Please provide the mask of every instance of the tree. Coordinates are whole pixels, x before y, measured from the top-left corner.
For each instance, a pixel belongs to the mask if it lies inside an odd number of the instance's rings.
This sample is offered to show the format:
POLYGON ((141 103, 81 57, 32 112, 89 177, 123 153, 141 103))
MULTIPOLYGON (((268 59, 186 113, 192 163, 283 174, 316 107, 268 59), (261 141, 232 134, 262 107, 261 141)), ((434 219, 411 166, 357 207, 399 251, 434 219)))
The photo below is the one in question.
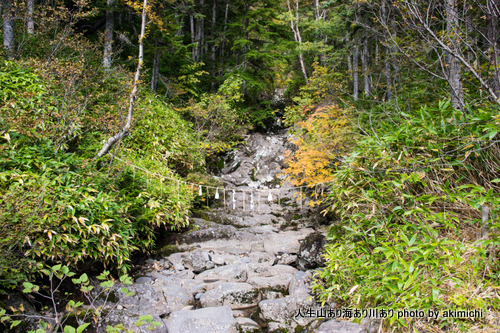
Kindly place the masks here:
POLYGON ((143 63, 143 45, 146 32, 147 8, 148 0, 144 0, 142 10, 142 16, 141 31, 139 39, 139 52, 138 63, 134 78, 132 90, 129 99, 129 106, 125 124, 121 131, 115 135, 108 139, 99 152, 97 156, 100 158, 107 154, 111 148, 128 134, 131 128, 132 119, 135 102, 137 95, 140 76, 141 70, 143 63))
POLYGON ((34 11, 34 0, 27 0, 27 33, 29 34, 33 34, 34 32, 34 17, 33 19, 34 11))
POLYGON ((447 73, 447 79, 450 86, 450 92, 452 105, 456 109, 463 110, 464 104, 463 91, 461 73, 461 66, 459 58, 458 58, 461 53, 459 34, 459 20, 456 0, 445 0, 446 18, 447 27, 446 30, 449 43, 449 50, 446 51, 447 73))
POLYGON ((400 36, 386 34, 391 38, 391 42, 403 55, 420 69, 437 79, 445 81, 449 84, 450 98, 455 109, 463 110, 465 103, 464 84, 470 86, 467 90, 474 93, 479 92, 479 98, 487 97, 491 100, 500 105, 496 86, 499 70, 495 64, 497 59, 494 55, 498 46, 498 36, 495 37, 496 31, 491 24, 498 28, 498 21, 499 13, 497 0, 487 1, 486 6, 481 2, 477 0, 461 3, 461 10, 457 8, 458 4, 457 0, 429 0, 425 1, 405 0, 397 3, 395 7, 401 20, 396 27, 400 36), (400 41, 405 38, 412 39, 419 42, 405 45, 400 41), (461 79, 466 74, 469 78, 466 82, 461 79), (484 25, 485 17, 489 24, 484 25), (474 42, 476 37, 479 41, 474 42))
POLYGON ((12 5, 12 0, 3 0, 2 6, 3 8, 3 43, 4 49, 8 58, 12 58, 14 55, 15 40, 14 15, 14 9, 12 5))
POLYGON ((111 67, 112 59, 112 46, 113 42, 114 24, 114 11, 113 7, 116 0, 107 0, 106 21, 105 39, 104 43, 104 47, 103 66, 108 69, 111 67))
POLYGON ((300 25, 299 27, 300 22, 299 9, 299 0, 295 0, 295 7, 292 11, 292 7, 290 4, 290 0, 287 0, 287 4, 289 17, 290 27, 293 33, 295 41, 298 43, 299 53, 299 60, 303 76, 304 76, 306 84, 308 84, 308 78, 307 71, 305 65, 303 53, 301 49, 302 45, 302 39, 300 31, 300 25))

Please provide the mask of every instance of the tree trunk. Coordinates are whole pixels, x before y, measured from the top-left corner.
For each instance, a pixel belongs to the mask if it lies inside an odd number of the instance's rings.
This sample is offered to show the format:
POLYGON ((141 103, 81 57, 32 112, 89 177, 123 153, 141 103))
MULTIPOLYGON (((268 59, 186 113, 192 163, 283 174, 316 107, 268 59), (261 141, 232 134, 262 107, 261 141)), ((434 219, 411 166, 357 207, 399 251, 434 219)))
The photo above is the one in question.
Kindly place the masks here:
POLYGON ((358 100, 359 80, 358 66, 359 52, 359 46, 356 39, 355 39, 355 43, 353 53, 353 65, 352 63, 353 71, 353 96, 354 102, 358 100))
MULTIPOLYGON (((348 73, 352 75, 353 68, 352 67, 352 55, 348 53, 347 55, 347 59, 348 73)), ((346 41, 347 45, 349 45, 350 39, 349 34, 347 34, 346 37, 346 41)))
POLYGON ((3 0, 3 39, 4 37, 3 43, 4 49, 6 53, 7 58, 12 58, 14 54, 14 45, 15 47, 14 36, 15 33, 14 28, 14 17, 12 5, 12 0, 3 0))
POLYGON ((221 44, 221 58, 223 58, 224 57, 225 47, 226 34, 228 17, 229 4, 226 0, 225 13, 224 19, 223 38, 221 44))
POLYGON ((34 32, 34 20, 33 16, 34 12, 34 0, 27 0, 27 33, 29 34, 33 34, 34 32))
POLYGON ((96 157, 100 158, 106 155, 113 146, 129 133, 131 126, 133 111, 137 94, 141 70, 143 63, 143 42, 145 35, 147 15, 147 4, 148 0, 144 0, 143 5, 142 15, 141 32, 139 39, 139 56, 137 69, 135 74, 134 79, 132 90, 129 99, 129 107, 128 111, 125 125, 120 132, 108 139, 96 157))
POLYGON ((112 59, 112 46, 113 42, 114 24, 114 9, 112 8, 115 4, 115 0, 107 0, 106 21, 106 29, 105 34, 104 49, 103 66, 108 69, 111 67, 112 59))
POLYGON ((221 48, 220 55, 220 69, 219 74, 220 72, 220 77, 222 77, 224 73, 223 70, 224 61, 225 47, 226 35, 228 16, 229 4, 226 0, 224 20, 223 34, 222 35, 222 40, 220 50, 221 48))
POLYGON ((301 50, 300 50, 302 42, 299 26, 299 0, 296 0, 295 17, 293 15, 289 0, 287 0, 288 9, 289 9, 290 20, 290 24, 292 31, 294 34, 294 38, 297 43, 298 41, 299 47, 299 60, 301 67, 302 72, 304 76, 307 85, 308 83, 308 77, 305 65, 303 54, 301 50))
MULTIPOLYGON (((244 38, 247 42, 249 39, 249 21, 248 14, 250 7, 249 3, 246 3, 245 14, 246 17, 245 22, 245 33, 244 38)), ((244 43, 243 58, 243 71, 246 71, 247 67, 247 61, 248 43, 244 43)), ((243 89, 243 95, 246 95, 247 91, 247 83, 245 79, 243 81, 242 91, 243 89)))
POLYGON ((216 41, 215 34, 216 14, 216 6, 217 2, 218 1, 214 0, 212 11, 212 27, 211 32, 213 41, 212 42, 211 54, 211 58, 213 62, 213 68, 215 67, 216 53, 216 41))
POLYGON ((153 91, 157 91, 158 85, 159 74, 160 62, 160 53, 158 50, 158 38, 155 38, 155 49, 154 60, 153 64, 152 73, 151 88, 153 91))
POLYGON ((369 96, 371 93, 371 78, 369 66, 369 54, 368 39, 366 38, 363 44, 362 61, 363 66, 364 86, 364 92, 365 96, 369 96))
MULTIPOLYGON (((385 69, 384 73, 386 77, 386 98, 389 102, 392 98, 392 92, 391 87, 392 83, 391 76, 391 48, 387 46, 385 49, 385 69)), ((381 5, 382 17, 381 15, 382 25, 388 30, 387 22, 388 24, 388 11, 386 7, 388 1, 383 0, 381 5)), ((387 44, 388 42, 388 38, 387 33, 385 37, 387 44)))
MULTIPOLYGON (((400 71, 399 60, 395 55, 397 49, 393 46, 391 49, 392 67, 394 71, 392 79, 392 86, 395 92, 397 90, 396 85, 400 81, 399 78, 400 71)), ((391 34, 391 39, 395 41, 396 35, 396 24, 393 16, 390 16, 391 34)))
POLYGON ((194 25, 194 18, 192 14, 190 14, 190 24, 191 40, 191 44, 193 44, 192 49, 192 60, 195 61, 196 61, 197 55, 197 48, 196 39, 194 25))
POLYGON ((461 79, 461 64, 457 55, 460 51, 459 31, 458 26, 459 24, 456 0, 445 0, 446 17, 447 27, 447 34, 450 41, 450 46, 451 52, 447 52, 446 57, 448 69, 447 72, 447 78, 450 86, 451 100, 453 107, 458 110, 463 110, 464 103, 463 96, 463 91, 461 79))
POLYGON ((390 48, 386 46, 386 55, 385 66, 386 86, 386 96, 388 102, 392 99, 392 93, 391 86, 392 82, 391 77, 391 71, 390 52, 390 48))
POLYGON ((499 53, 498 46, 499 30, 499 26, 498 12, 500 9, 500 0, 487 0, 488 22, 488 33, 487 35, 489 47, 490 67, 494 68, 492 75, 492 89, 495 94, 497 99, 500 95, 500 73, 498 59, 499 53))

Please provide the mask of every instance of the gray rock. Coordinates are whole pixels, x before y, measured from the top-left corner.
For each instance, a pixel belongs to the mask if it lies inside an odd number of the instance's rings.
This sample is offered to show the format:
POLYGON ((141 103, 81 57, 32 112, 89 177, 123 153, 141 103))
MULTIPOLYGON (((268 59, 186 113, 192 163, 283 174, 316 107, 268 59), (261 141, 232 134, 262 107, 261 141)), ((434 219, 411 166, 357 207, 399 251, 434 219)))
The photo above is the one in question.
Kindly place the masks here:
POLYGON ((190 255, 188 260, 193 268, 194 269, 192 269, 195 274, 199 274, 207 269, 207 262, 209 262, 208 254, 204 256, 203 252, 199 251, 195 251, 190 254, 190 255))
POLYGON ((268 276, 271 276, 285 274, 293 274, 297 272, 298 270, 295 268, 291 266, 285 265, 276 265, 269 267, 267 271, 268 276))
POLYGON ((299 309, 303 315, 307 309, 314 307, 314 302, 308 294, 288 296, 280 299, 260 301, 259 306, 262 315, 265 320, 295 325, 298 324, 304 327, 306 326, 316 319, 315 317, 301 317, 299 314, 299 309))
POLYGON ((175 270, 179 271, 183 271, 185 268, 183 263, 175 263, 174 266, 175 270))
POLYGON ((202 307, 212 307, 224 305, 229 306, 233 309, 238 309, 243 307, 247 307, 251 305, 255 305, 258 303, 259 293, 253 286, 247 283, 240 283, 230 282, 228 283, 221 283, 218 287, 208 291, 201 296, 200 301, 202 307))
POLYGON ((234 319, 236 319, 238 330, 241 333, 254 333, 261 332, 259 325, 256 322, 249 318, 245 317, 238 317, 234 319))
POLYGON ((168 319, 165 321, 168 328, 168 333, 222 333, 236 333, 236 322, 232 315, 230 307, 225 306, 220 307, 204 308, 203 309, 178 311, 171 313, 168 319))
POLYGON ((182 280, 182 285, 181 283, 182 288, 186 289, 187 290, 192 294, 195 294, 203 290, 206 284, 201 280, 192 279, 188 279, 186 280, 182 280))
POLYGON ((211 261, 211 257, 209 253, 205 252, 202 252, 203 258, 204 256, 205 261, 211 261))
POLYGON ((229 239, 237 237, 237 230, 234 226, 226 225, 218 225, 218 224, 213 227, 207 228, 205 229, 195 230, 183 235, 181 235, 177 241, 181 244, 190 244, 209 241, 210 240, 225 239, 229 239))
POLYGON ((330 320, 324 323, 317 329, 315 333, 367 333, 363 326, 353 323, 344 321, 340 321, 333 319, 335 320, 330 320))
POLYGON ((319 233, 312 233, 305 238, 302 242, 300 246, 299 252, 297 254, 297 267, 302 270, 314 269, 315 268, 324 265, 324 259, 322 256, 323 252, 323 248, 326 242, 326 238, 323 234, 319 233))
POLYGON ((244 264, 251 263, 251 262, 250 258, 246 257, 242 257, 236 261, 236 264, 244 264))
POLYGON ((284 297, 283 293, 274 291, 265 290, 261 292, 263 296, 263 299, 268 300, 272 300, 284 298, 284 297))
POLYGON ((151 277, 147 276, 142 276, 138 278, 135 281, 136 284, 150 284, 154 281, 153 280, 151 277))
POLYGON ((194 302, 192 295, 190 292, 183 288, 171 286, 162 289, 163 295, 167 303, 170 312, 174 311, 178 311, 182 309, 187 306, 192 305, 194 302))
POLYGON ((290 309, 289 309, 286 301, 283 297, 282 299, 272 300, 264 300, 259 303, 259 307, 262 315, 266 321, 271 321, 283 323, 291 323, 290 309))
POLYGON ((248 314, 243 310, 232 310, 232 313, 234 318, 243 317, 247 317, 248 314))
POLYGON ((280 292, 286 294, 288 290, 288 287, 292 277, 292 274, 284 273, 286 274, 281 274, 273 276, 265 277, 257 277, 259 276, 249 278, 246 282, 251 284, 260 291, 271 291, 280 292))
MULTIPOLYGON (((179 264, 183 266, 183 264, 182 262, 185 257, 187 257, 188 254, 184 252, 180 252, 178 253, 174 253, 169 256, 168 259, 172 264, 174 267, 180 267, 179 264)), ((178 270, 177 268, 175 269, 178 270)))
POLYGON ((247 279, 247 270, 241 265, 229 265, 227 266, 223 266, 208 270, 205 271, 196 276, 196 279, 200 279, 206 282, 217 280, 223 280, 229 282, 245 282, 247 279))
POLYGON ((293 255, 285 253, 277 259, 277 264, 286 265, 290 265, 296 263, 297 259, 297 255, 293 255))
POLYGON ((380 327, 382 322, 382 319, 380 318, 376 318, 364 317, 361 322, 361 326, 363 326, 367 332, 368 333, 378 333, 380 327))
POLYGON ((291 295, 295 295, 299 293, 309 293, 310 291, 310 274, 306 274, 308 273, 301 271, 297 271, 292 277, 289 286, 289 294, 291 295))
POLYGON ((220 266, 226 264, 224 256, 220 255, 212 255, 211 257, 211 261, 215 264, 220 266))
POLYGON ((264 243, 254 243, 256 244, 252 244, 251 249, 252 252, 265 252, 265 250, 264 243))
POLYGON ((152 265, 157 261, 154 259, 148 259, 144 261, 146 262, 144 263, 151 265, 152 265))
POLYGON ((248 257, 251 263, 267 263, 271 266, 273 264, 275 260, 275 256, 266 252, 251 252, 248 257))
POLYGON ((268 330, 269 333, 276 333, 293 332, 293 328, 290 325, 278 322, 269 322, 267 326, 268 330))
POLYGON ((158 290, 156 285, 142 284, 135 284, 128 287, 129 291, 135 294, 131 296, 127 296, 119 291, 117 293, 120 300, 120 303, 127 311, 136 315, 142 315, 145 313, 153 315, 161 315, 170 312, 170 310, 161 291, 158 290))
POLYGON ((151 272, 151 276, 152 275, 156 278, 154 282, 155 285, 168 285, 182 287, 182 285, 183 279, 178 277, 174 275, 171 275, 167 276, 157 272, 151 272))

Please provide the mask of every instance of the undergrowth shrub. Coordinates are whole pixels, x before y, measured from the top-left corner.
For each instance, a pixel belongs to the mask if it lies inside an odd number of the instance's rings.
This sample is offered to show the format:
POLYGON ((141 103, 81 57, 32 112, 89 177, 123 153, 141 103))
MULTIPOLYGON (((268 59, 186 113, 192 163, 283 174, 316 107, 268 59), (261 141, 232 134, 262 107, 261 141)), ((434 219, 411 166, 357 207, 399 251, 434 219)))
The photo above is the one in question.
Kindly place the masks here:
MULTIPOLYGON (((91 264, 97 262, 124 272, 129 268, 128 259, 132 252, 152 250, 159 228, 175 229, 185 226, 193 198, 192 190, 184 184, 180 176, 201 170, 204 164, 197 139, 188 123, 172 108, 150 93, 144 92, 136 107, 137 118, 131 135, 120 142, 117 159, 110 156, 96 162, 94 158, 108 132, 118 128, 120 103, 104 105, 104 100, 114 100, 124 94, 111 87, 119 88, 121 76, 106 83, 107 88, 89 97, 75 86, 71 92, 57 77, 46 81, 43 76, 48 74, 43 69, 31 70, 28 63, 6 62, 0 69, 0 114, 0 248, 4 254, 0 260, 0 283, 2 287, 11 287, 37 270, 37 263, 48 261, 54 263, 59 262, 82 268, 82 263, 91 264)), ((88 77, 80 72, 74 72, 68 79, 75 78, 84 85, 88 77)), ((91 81, 94 88, 102 78, 97 74, 91 81)))
POLYGON ((474 325, 493 325, 495 314, 499 311, 497 247, 500 243, 498 211, 500 206, 498 160, 500 156, 496 139, 499 127, 497 107, 490 105, 480 106, 463 113, 453 109, 448 102, 440 102, 437 107, 424 107, 412 113, 385 113, 365 124, 351 152, 344 156, 341 165, 333 169, 328 201, 329 207, 341 220, 329 233, 330 242, 325 249, 326 268, 318 274, 313 288, 324 302, 334 300, 345 306, 401 309, 438 310, 459 309, 482 310, 485 318, 440 318, 428 321, 417 319, 391 317, 384 325, 408 332, 415 328, 436 325, 444 331, 468 331, 474 325), (482 225, 480 212, 483 206, 491 207, 489 239, 478 239, 482 225))

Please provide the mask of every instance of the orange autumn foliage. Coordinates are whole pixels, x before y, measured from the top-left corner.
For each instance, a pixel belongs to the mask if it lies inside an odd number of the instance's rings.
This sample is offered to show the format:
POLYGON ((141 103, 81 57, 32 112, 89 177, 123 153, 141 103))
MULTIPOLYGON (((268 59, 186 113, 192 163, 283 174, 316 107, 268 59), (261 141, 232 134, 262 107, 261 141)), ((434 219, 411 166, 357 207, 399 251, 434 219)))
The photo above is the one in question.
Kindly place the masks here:
MULTIPOLYGON (((343 110, 332 104, 326 104, 315 108, 313 112, 304 120, 296 123, 294 134, 290 140, 299 148, 293 154, 289 150, 285 156, 288 167, 285 171, 290 182, 294 185, 298 186, 309 185, 314 186, 317 184, 328 182, 333 180, 333 170, 340 164, 342 152, 345 152, 349 142, 348 134, 349 130, 349 124, 348 120, 344 115, 343 110)), ((322 201, 310 201, 312 206, 322 201)))

